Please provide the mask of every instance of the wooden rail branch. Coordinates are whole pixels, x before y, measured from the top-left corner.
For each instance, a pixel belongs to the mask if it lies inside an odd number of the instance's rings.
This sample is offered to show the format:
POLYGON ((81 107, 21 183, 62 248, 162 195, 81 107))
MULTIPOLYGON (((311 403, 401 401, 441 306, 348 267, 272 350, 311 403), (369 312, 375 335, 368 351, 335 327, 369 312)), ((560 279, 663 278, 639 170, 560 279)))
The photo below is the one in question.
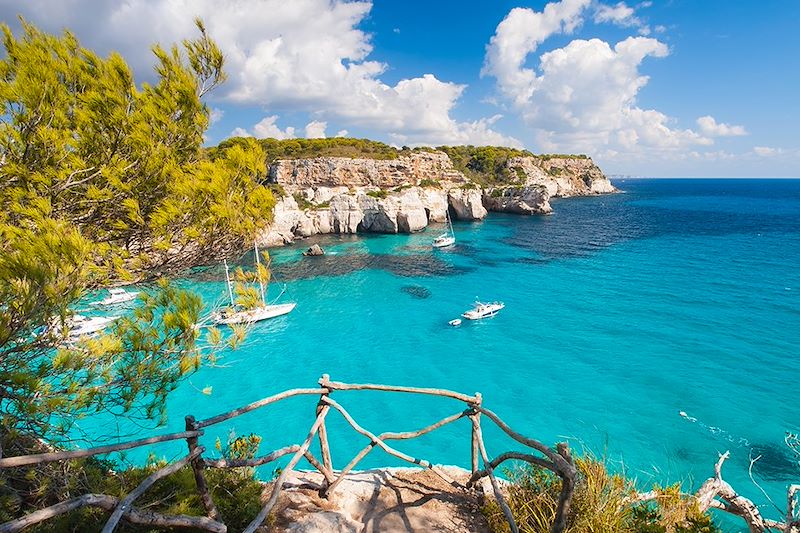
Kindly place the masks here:
POLYGON ((537 440, 526 437, 514 431, 494 413, 477 405, 476 410, 485 415, 493 421, 502 430, 513 439, 520 443, 537 450, 547 457, 557 468, 557 473, 562 471, 567 473, 575 470, 575 466, 568 463, 561 455, 544 444, 537 440))
POLYGON ((254 533, 258 527, 262 524, 276 503, 284 482, 289 473, 293 470, 297 463, 308 449, 319 428, 323 422, 329 410, 329 406, 325 405, 320 411, 306 438, 292 457, 275 482, 270 497, 267 502, 258 514, 249 525, 245 529, 243 533, 254 533))
POLYGON ((274 451, 267 455, 261 457, 250 459, 218 459, 214 460, 208 459, 203 460, 206 467, 219 468, 257 467, 274 461, 281 457, 295 452, 300 449, 300 445, 291 445, 274 451))
MULTIPOLYGON (((205 465, 199 453, 191 462, 191 465, 199 497, 206 511, 208 517, 215 520, 219 519, 219 514, 214 503, 203 471, 205 465)), ((188 415, 185 418, 186 430, 197 430, 197 423, 194 416, 188 415)), ((191 437, 186 440, 190 454, 194 453, 198 448, 198 437, 191 437)))
POLYGON ((287 398, 300 395, 318 395, 326 393, 326 389, 316 388, 305 388, 303 389, 291 389, 257 401, 237 409, 232 410, 198 422, 197 425, 198 429, 204 428, 244 414, 254 410, 287 398))
POLYGON ((203 431, 183 431, 185 432, 174 433, 127 442, 80 450, 51 452, 21 456, 7 457, 0 460, 0 468, 18 467, 51 462, 69 460, 116 452, 152 444, 201 436, 203 431))
POLYGON ((472 405, 480 405, 480 395, 471 396, 444 389, 407 387, 401 386, 390 386, 378 384, 350 384, 330 381, 329 375, 324 374, 319 381, 320 386, 330 390, 338 390, 342 391, 355 390, 369 390, 393 392, 413 393, 453 398, 472 405))
POLYGON ((471 415, 473 427, 473 431, 476 436, 479 450, 484 463, 484 466, 491 483, 495 497, 504 514, 509 525, 512 533, 519 533, 519 529, 516 523, 511 510, 506 502, 493 471, 488 455, 486 451, 479 420, 476 415, 471 415))
MULTIPOLYGON (((503 453, 490 461, 489 466, 494 470, 502 463, 508 460, 521 460, 547 469, 551 471, 555 472, 555 466, 550 462, 538 457, 528 454, 513 451, 503 453)), ((485 469, 474 472, 467 483, 467 487, 473 486, 479 479, 488 475, 488 471, 485 469)))
MULTIPOLYGON (((36 524, 83 507, 95 507, 111 511, 119 506, 120 500, 113 496, 101 494, 87 494, 37 511, 0 525, 0 533, 16 533, 36 524)), ((224 524, 208 518, 184 515, 166 515, 150 511, 144 511, 133 508, 129 508, 122 517, 128 522, 135 525, 141 525, 153 527, 198 529, 216 533, 227 533, 227 528, 224 524)))
POLYGON ((129 510, 131 504, 156 482, 162 478, 175 473, 201 454, 205 449, 201 447, 197 447, 194 451, 181 460, 176 462, 156 471, 144 480, 130 493, 121 499, 102 530, 102 533, 112 533, 125 513, 129 510))
POLYGON ((376 435, 360 426, 343 407, 334 400, 325 397, 324 402, 338 410, 355 431, 370 439, 371 443, 375 444, 391 455, 408 462, 422 466, 429 469, 433 469, 432 463, 422 459, 416 459, 387 445, 376 435))

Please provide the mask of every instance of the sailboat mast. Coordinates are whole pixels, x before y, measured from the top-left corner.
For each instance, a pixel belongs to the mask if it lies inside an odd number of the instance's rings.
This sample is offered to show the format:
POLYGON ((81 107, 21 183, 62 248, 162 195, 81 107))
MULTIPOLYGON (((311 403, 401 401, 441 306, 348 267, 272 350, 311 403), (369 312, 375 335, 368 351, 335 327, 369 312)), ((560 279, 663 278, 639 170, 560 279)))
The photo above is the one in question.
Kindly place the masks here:
POLYGON ((454 232, 452 224, 452 220, 450 216, 449 215, 449 208, 448 206, 447 214, 447 218, 449 226, 451 236, 455 237, 454 236, 454 232))
POLYGON ((257 268, 257 275, 260 289, 260 293, 263 305, 266 305, 265 293, 265 289, 261 275, 261 272, 260 265, 261 267, 259 249, 258 251, 257 243, 254 243, 255 256, 256 260, 257 268))
POLYGON ((227 287, 229 295, 231 306, 234 306, 234 301, 230 278, 229 273, 229 268, 227 262, 225 258, 224 262, 226 277, 227 287))

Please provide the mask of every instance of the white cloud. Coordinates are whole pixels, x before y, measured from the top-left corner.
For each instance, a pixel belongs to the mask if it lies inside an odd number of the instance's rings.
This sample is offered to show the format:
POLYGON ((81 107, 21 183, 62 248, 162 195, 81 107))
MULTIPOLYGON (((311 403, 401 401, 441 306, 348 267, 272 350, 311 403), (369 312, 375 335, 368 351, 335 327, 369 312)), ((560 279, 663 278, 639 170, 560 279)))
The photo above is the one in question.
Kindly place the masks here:
POLYGON ((702 133, 709 136, 718 136, 722 137, 727 136, 739 136, 748 135, 744 127, 739 125, 731 125, 724 123, 717 123, 713 116, 707 115, 706 116, 700 117, 696 121, 702 133))
POLYGON ((224 115, 224 110, 219 108, 214 107, 210 109, 209 121, 212 125, 216 123, 221 120, 224 115))
POLYGON ((775 148, 763 146, 755 146, 753 149, 756 155, 763 157, 771 157, 783 153, 783 150, 779 148, 775 148))
POLYGON ((560 2, 547 4, 542 12, 536 12, 528 8, 514 8, 497 27, 496 32, 487 46, 485 59, 481 74, 495 77, 498 81, 498 85, 503 94, 518 104, 523 103, 531 97, 536 84, 536 73, 531 69, 522 67, 529 54, 535 51, 544 40, 556 33, 569 33, 582 23, 581 12, 590 4, 590 0, 564 0, 560 2))
MULTIPOLYGON (((619 2, 612 6, 607 4, 599 3, 595 6, 595 11, 593 19, 595 23, 611 23, 623 27, 633 27, 638 28, 639 33, 643 35, 648 35, 652 32, 649 27, 641 19, 635 15, 635 9, 629 6, 624 2, 619 2)), ((640 8, 650 6, 645 3, 638 6, 640 8)))
MULTIPOLYGON (((226 56, 229 82, 213 97, 244 105, 257 105, 273 111, 309 112, 323 120, 361 127, 373 132, 405 136, 413 142, 437 144, 464 137, 464 131, 475 133, 466 141, 478 143, 483 138, 505 139, 501 134, 480 127, 487 121, 459 122, 449 116, 465 87, 441 80, 430 74, 402 79, 392 86, 380 80, 389 65, 369 59, 372 48, 370 36, 357 27, 368 15, 373 4, 367 1, 309 0, 230 0, 222 2, 218 0, 72 0, 54 4, 48 0, 30 0, 12 8, 0 4, 1 20, 13 20, 18 10, 29 20, 51 31, 60 31, 62 26, 73 28, 78 37, 103 54, 112 49, 119 50, 139 74, 152 72, 152 56, 148 49, 153 40, 169 45, 194 35, 193 17, 200 16, 226 56)), ((590 0, 567 0, 583 4, 590 0)))
POLYGON ((345 129, 341 129, 343 130, 339 130, 336 134, 335 137, 347 137, 349 132, 345 129))
POLYGON ((288 127, 282 130, 276 125, 277 115, 272 115, 266 117, 253 126, 254 135, 259 138, 290 139, 295 137, 295 129, 292 127, 288 127))
MULTIPOLYGON (((528 57, 544 39, 555 33, 566 32, 580 23, 589 2, 565 1, 547 4, 541 14, 528 9, 513 9, 499 25, 487 48, 483 73, 496 77, 499 91, 532 129, 540 148, 546 150, 563 150, 590 153, 606 152, 626 156, 643 150, 671 152, 691 146, 713 144, 711 139, 693 130, 676 128, 671 118, 657 110, 640 108, 637 104, 637 95, 650 79, 638 71, 644 59, 650 57, 661 58, 670 54, 667 45, 656 39, 644 37, 629 37, 613 45, 599 39, 574 39, 565 46, 540 54, 538 71, 524 66, 528 57)), ((629 17, 632 10, 623 4, 617 4, 614 11, 605 15, 608 19, 629 17)))
POLYGON ((325 131, 327 123, 322 121, 310 121, 305 127, 305 138, 326 138, 325 131))
POLYGON ((239 127, 235 128, 231 133, 231 136, 266 138, 272 138, 281 140, 295 138, 295 128, 289 126, 282 131, 276 123, 278 115, 270 115, 261 120, 252 127, 252 134, 249 130, 239 127))
POLYGON ((230 136, 235 137, 252 137, 254 136, 245 129, 240 127, 236 127, 231 133, 230 136))

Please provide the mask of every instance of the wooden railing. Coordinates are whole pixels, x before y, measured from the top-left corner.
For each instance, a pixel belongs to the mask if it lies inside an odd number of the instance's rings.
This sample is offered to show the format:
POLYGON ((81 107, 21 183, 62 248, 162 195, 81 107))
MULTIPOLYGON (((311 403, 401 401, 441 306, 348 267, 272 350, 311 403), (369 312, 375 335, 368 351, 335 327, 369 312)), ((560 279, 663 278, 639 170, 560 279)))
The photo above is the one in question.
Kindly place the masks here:
MULTIPOLYGON (((467 395, 447 390, 371 384, 351 384, 332 381, 324 374, 315 388, 288 390, 227 412, 199 421, 190 415, 185 417, 186 431, 87 449, 0 458, 0 468, 13 468, 88 457, 181 439, 186 440, 189 452, 185 457, 154 472, 123 498, 100 494, 87 494, 31 513, 0 525, 0 533, 12 533, 82 507, 96 507, 112 512, 102 531, 108 533, 113 531, 123 519, 133 524, 162 528, 191 528, 220 533, 228 531, 226 525, 222 523, 205 479, 204 470, 208 468, 258 467, 286 456, 291 456, 275 482, 267 502, 244 531, 253 532, 261 525, 275 506, 286 478, 303 457, 325 478, 320 494, 328 498, 347 475, 376 447, 396 458, 429 469, 454 487, 469 492, 481 478, 488 477, 496 499, 513 533, 519 531, 493 470, 506 461, 518 460, 549 470, 561 479, 562 485, 551 532, 560 533, 565 530, 577 476, 577 471, 567 443, 559 443, 554 449, 514 431, 494 413, 483 406, 481 394, 467 395), (211 459, 203 457, 205 450, 198 442, 204 429, 288 398, 303 396, 318 396, 315 419, 304 440, 251 459, 211 459), (332 395, 354 390, 366 390, 427 395, 448 398, 461 403, 462 409, 447 417, 416 431, 398 433, 388 432, 377 435, 362 427, 332 395), (471 475, 466 484, 459 484, 429 461, 411 456, 386 443, 411 439, 427 434, 463 418, 471 420, 471 475), (189 464, 193 471, 198 494, 207 516, 168 515, 137 509, 133 503, 157 481, 178 471, 189 464), (340 471, 333 468, 325 420, 331 410, 338 412, 353 429, 369 442, 340 471), (485 417, 515 441, 525 447, 526 451, 508 451, 489 459, 481 425, 485 417), (319 441, 321 458, 315 457, 309 448, 316 437, 319 441)), ((787 509, 782 521, 765 519, 753 502, 737 494, 721 476, 721 467, 728 453, 720 456, 713 477, 708 479, 692 497, 702 513, 712 508, 742 517, 751 532, 759 533, 776 530, 785 533, 800 533, 800 518, 797 507, 800 485, 790 485, 787 494, 787 509)), ((631 505, 658 499, 659 493, 653 491, 645 493, 633 493, 624 504, 631 505)))
POLYGON ((285 456, 291 457, 280 473, 264 506, 244 531, 251 533, 261 525, 274 507, 287 477, 304 457, 325 479, 321 494, 328 498, 347 475, 376 447, 394 457, 430 470, 453 486, 468 492, 483 476, 490 479, 494 495, 514 533, 519 531, 493 470, 506 460, 521 460, 550 470, 561 478, 562 486, 557 512, 551 531, 558 533, 564 531, 575 484, 576 469, 566 443, 559 444, 555 450, 538 441, 516 433, 494 413, 483 407, 481 394, 469 395, 443 389, 420 388, 374 384, 353 384, 331 381, 328 375, 323 375, 317 388, 291 389, 241 407, 200 421, 186 415, 186 431, 87 449, 1 458, 0 468, 12 468, 88 457, 181 439, 186 440, 189 453, 185 457, 154 472, 123 498, 99 494, 87 494, 31 513, 0 525, 0 533, 12 533, 81 507, 92 506, 112 511, 102 533, 111 533, 123 519, 131 523, 166 528, 192 528, 215 532, 227 532, 227 527, 221 521, 203 473, 206 468, 254 467, 267 464, 285 456), (302 395, 318 396, 315 419, 304 440, 251 459, 210 459, 203 457, 205 450, 198 442, 204 429, 288 398, 302 395), (377 435, 361 426, 339 402, 332 398, 333 393, 366 390, 426 395, 448 398, 460 402, 462 410, 416 431, 398 433, 388 432, 377 435), (429 461, 406 454, 386 442, 417 438, 463 418, 471 421, 471 476, 465 485, 459 484, 429 461), (160 479, 174 473, 189 464, 193 471, 198 493, 206 512, 206 516, 167 515, 136 509, 134 502, 160 479), (341 470, 335 470, 332 462, 325 421, 331 410, 338 412, 353 429, 369 442, 341 470), (481 427, 482 417, 487 418, 510 437, 527 448, 526 452, 507 452, 490 459, 486 448, 481 427), (319 441, 321 458, 315 457, 309 448, 316 437, 319 441))

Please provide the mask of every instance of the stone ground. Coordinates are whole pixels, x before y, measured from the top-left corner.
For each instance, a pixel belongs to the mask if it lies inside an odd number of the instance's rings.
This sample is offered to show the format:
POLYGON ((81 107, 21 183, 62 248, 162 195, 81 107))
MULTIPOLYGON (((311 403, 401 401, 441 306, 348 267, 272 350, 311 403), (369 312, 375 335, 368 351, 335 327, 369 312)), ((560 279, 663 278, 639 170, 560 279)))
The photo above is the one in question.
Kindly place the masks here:
MULTIPOLYGON (((319 497, 318 490, 323 478, 318 472, 294 472, 288 477, 270 521, 269 533, 301 533, 322 532, 339 533, 412 532, 462 533, 466 532, 489 533, 488 525, 480 510, 484 492, 491 495, 491 488, 483 484, 472 492, 452 486, 430 470, 411 468, 391 468, 351 473, 336 489, 330 500, 319 497)), ((463 486, 470 475, 466 470, 449 467, 441 467, 448 475, 463 486)), ((273 485, 268 485, 264 493, 267 498, 273 485)))

